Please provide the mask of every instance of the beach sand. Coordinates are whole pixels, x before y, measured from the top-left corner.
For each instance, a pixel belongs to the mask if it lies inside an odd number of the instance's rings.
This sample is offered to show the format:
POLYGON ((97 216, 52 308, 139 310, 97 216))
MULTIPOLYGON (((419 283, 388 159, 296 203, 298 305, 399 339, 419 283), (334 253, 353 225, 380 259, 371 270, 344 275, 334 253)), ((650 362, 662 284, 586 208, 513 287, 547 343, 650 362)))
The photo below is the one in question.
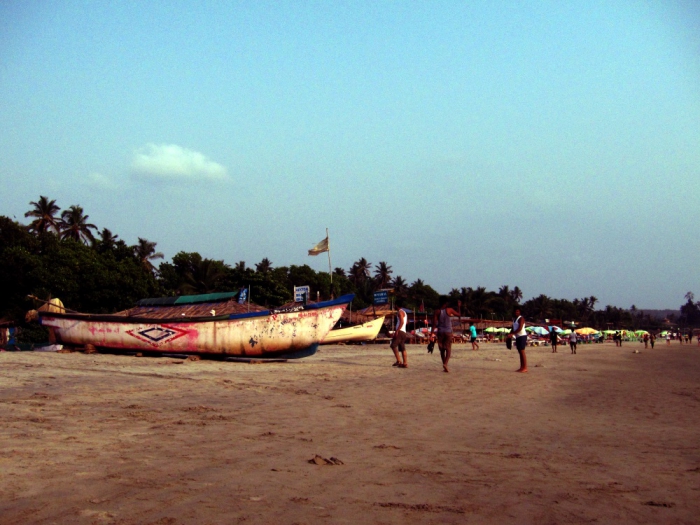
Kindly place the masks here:
POLYGON ((528 348, 529 374, 517 374, 518 355, 501 344, 482 344, 479 352, 466 345, 455 346, 450 375, 442 372, 438 351, 429 356, 424 346, 408 346, 409 369, 392 368, 393 356, 387 345, 323 346, 315 357, 284 363, 255 364, 104 355, 1 352, 0 358, 0 524, 82 523, 87 524, 379 523, 386 524, 425 523, 698 523, 700 512, 700 347, 659 345, 652 351, 632 342, 617 348, 611 343, 580 345, 577 356, 564 347, 555 355, 549 347, 528 348), (321 459, 337 458, 343 464, 327 464, 321 459))

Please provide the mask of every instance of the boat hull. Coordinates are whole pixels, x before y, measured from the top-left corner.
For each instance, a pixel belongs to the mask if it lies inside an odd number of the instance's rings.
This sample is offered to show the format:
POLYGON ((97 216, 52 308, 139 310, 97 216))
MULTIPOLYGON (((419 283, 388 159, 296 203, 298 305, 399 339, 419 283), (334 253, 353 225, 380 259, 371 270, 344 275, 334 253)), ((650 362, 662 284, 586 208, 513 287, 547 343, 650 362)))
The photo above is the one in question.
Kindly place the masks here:
POLYGON ((322 344, 335 344, 343 342, 358 342, 375 340, 383 324, 385 317, 383 316, 363 324, 335 330, 331 330, 327 336, 323 340, 322 344))
POLYGON ((335 324, 353 296, 345 296, 336 300, 305 306, 299 306, 219 317, 188 319, 151 319, 81 314, 40 313, 40 323, 52 330, 58 342, 66 345, 83 346, 90 344, 98 348, 113 350, 135 350, 160 353, 190 353, 242 357, 293 357, 296 353, 303 356, 311 354, 335 324))

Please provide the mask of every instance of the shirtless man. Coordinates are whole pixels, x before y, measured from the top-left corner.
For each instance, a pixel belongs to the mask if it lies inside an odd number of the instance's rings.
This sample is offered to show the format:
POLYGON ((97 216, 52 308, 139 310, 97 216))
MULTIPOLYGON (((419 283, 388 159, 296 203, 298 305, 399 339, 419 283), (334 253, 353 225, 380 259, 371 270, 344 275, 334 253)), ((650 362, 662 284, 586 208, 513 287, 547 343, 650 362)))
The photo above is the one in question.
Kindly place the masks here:
POLYGON ((443 365, 443 369, 445 373, 449 373, 448 364, 451 355, 452 337, 453 339, 451 316, 460 316, 457 312, 448 306, 448 301, 446 297, 441 302, 440 308, 434 312, 433 321, 433 333, 437 332, 437 342, 443 365))

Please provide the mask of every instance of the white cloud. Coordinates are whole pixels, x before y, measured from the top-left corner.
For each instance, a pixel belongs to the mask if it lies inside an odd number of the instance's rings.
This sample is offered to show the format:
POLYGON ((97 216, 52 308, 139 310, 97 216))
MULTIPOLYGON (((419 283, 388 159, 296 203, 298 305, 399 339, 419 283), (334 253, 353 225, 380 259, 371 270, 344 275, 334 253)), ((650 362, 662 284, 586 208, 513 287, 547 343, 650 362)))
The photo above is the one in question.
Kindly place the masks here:
POLYGON ((134 158, 132 164, 132 170, 135 174, 162 181, 173 180, 222 180, 227 178, 225 167, 209 159, 201 153, 187 149, 177 145, 167 144, 156 145, 151 143, 134 152, 134 158))
POLYGON ((96 188, 109 189, 115 189, 117 186, 114 181, 107 176, 101 173, 97 172, 91 172, 87 177, 87 181, 88 185, 96 188))

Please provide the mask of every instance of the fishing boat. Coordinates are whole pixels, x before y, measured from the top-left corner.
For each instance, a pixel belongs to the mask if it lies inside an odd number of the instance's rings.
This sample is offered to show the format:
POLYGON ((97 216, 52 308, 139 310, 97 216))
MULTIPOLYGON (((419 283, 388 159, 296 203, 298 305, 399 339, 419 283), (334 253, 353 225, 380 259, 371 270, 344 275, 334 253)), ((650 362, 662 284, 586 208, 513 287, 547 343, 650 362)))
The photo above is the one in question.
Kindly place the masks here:
POLYGON ((332 330, 329 333, 322 341, 323 344, 337 344, 343 342, 357 342, 368 341, 376 339, 386 317, 382 316, 370 321, 362 324, 349 327, 332 330))
POLYGON ((234 298, 238 292, 140 300, 134 308, 108 315, 71 312, 38 312, 40 323, 53 333, 56 343, 78 347, 93 345, 97 350, 116 351, 138 351, 166 354, 205 354, 229 357, 260 358, 298 358, 314 354, 319 344, 328 334, 354 296, 349 294, 333 300, 303 305, 294 303, 278 308, 268 309, 252 304, 239 304, 234 298))

